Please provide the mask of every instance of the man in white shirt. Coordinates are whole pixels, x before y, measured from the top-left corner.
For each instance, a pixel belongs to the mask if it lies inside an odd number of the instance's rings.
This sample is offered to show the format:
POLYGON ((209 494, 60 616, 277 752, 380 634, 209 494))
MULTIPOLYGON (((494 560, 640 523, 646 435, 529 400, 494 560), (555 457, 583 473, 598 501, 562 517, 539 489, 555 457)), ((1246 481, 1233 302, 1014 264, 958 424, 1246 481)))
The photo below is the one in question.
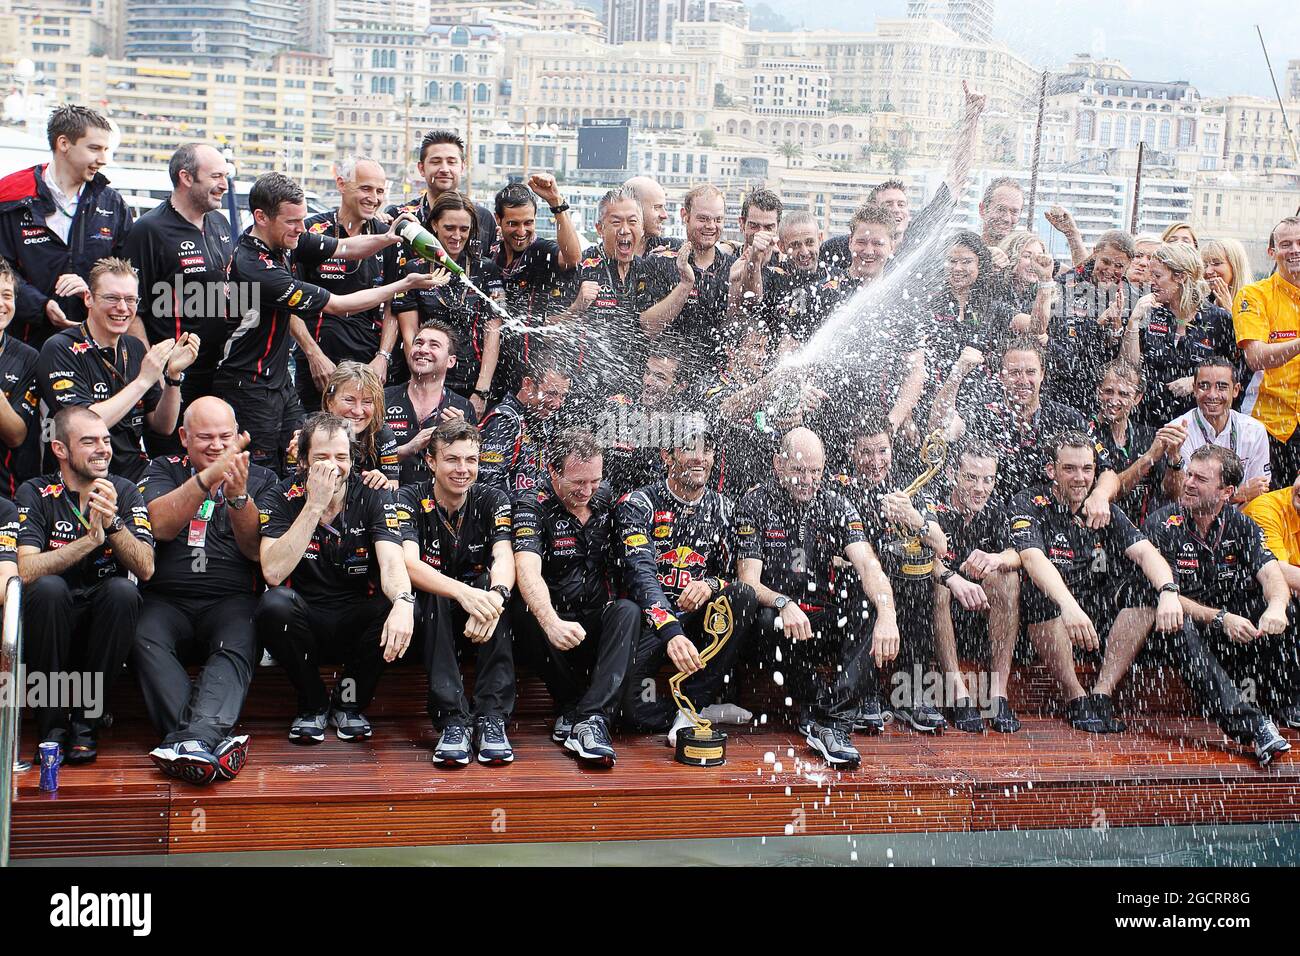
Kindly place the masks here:
POLYGON ((1244 471, 1244 479, 1234 500, 1244 503, 1270 490, 1271 474, 1268 433, 1264 425, 1255 419, 1232 410, 1233 403, 1242 388, 1236 379, 1236 370, 1228 358, 1214 357, 1197 368, 1194 378, 1193 390, 1197 407, 1174 420, 1172 424, 1185 426, 1187 436, 1181 449, 1184 460, 1201 447, 1212 444, 1230 449, 1241 459, 1244 471))

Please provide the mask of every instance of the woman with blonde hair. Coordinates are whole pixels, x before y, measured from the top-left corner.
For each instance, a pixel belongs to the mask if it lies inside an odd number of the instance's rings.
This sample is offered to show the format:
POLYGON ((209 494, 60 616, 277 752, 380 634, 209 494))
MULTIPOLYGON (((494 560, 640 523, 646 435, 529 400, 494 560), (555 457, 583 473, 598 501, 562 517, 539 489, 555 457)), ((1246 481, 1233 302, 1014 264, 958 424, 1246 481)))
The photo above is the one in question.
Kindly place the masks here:
POLYGON ((1199 247, 1199 238, 1190 223, 1183 221, 1170 224, 1161 235, 1161 242, 1166 243, 1181 243, 1190 244, 1194 249, 1199 247))
POLYGON ((1142 369, 1148 386, 1138 414, 1141 423, 1158 427, 1193 408, 1192 388, 1195 371, 1206 360, 1219 355, 1239 366, 1241 361, 1230 313, 1209 301, 1200 253, 1189 243, 1164 242, 1152 254, 1148 269, 1151 291, 1136 302, 1126 328, 1121 349, 1121 357, 1142 369))
MULTIPOLYGON (((384 421, 384 388, 370 365, 348 360, 339 363, 329 377, 322 393, 322 410, 343 418, 350 424, 354 441, 353 457, 364 483, 370 488, 396 490, 401 468, 397 453, 398 439, 384 421)), ((288 449, 288 459, 296 462, 297 432, 288 449)))
POLYGON ((1244 246, 1237 239, 1226 238, 1222 239, 1207 239, 1199 247, 1204 268, 1204 278, 1210 290, 1213 302, 1232 313, 1240 290, 1254 281, 1244 246))
POLYGON ((1056 286, 1053 280, 1054 263, 1040 237, 1029 230, 1012 231, 997 247, 1006 255, 1009 265, 1001 274, 997 293, 1011 304, 1013 313, 1009 328, 1014 332, 1046 336, 1050 318, 1051 306, 1056 286))

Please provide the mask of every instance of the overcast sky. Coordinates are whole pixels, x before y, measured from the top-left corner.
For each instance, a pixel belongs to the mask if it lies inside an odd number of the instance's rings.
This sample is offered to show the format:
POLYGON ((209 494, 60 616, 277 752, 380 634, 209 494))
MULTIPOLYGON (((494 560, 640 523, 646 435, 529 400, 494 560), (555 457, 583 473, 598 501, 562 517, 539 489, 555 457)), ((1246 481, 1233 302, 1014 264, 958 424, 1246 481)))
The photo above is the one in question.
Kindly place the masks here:
MULTIPOLYGON (((1158 81, 1186 79, 1207 95, 1243 93, 1270 97, 1274 96, 1254 26, 1262 25, 1279 86, 1283 85, 1287 60, 1300 57, 1300 8, 1276 2, 1203 0, 995 0, 995 36, 1035 64, 1057 67, 1078 51, 1120 58, 1137 79, 1158 81)), ((804 0, 763 0, 793 23, 811 28, 869 29, 876 19, 905 16, 906 0, 821 0, 813 5, 804 0)))

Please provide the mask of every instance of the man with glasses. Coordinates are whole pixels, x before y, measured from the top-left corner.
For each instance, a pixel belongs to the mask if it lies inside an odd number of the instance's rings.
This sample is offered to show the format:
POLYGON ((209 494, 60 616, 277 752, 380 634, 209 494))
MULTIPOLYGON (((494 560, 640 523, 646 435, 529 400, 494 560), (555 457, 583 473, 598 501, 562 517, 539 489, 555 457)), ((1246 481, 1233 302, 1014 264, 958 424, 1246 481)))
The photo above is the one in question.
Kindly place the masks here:
POLYGON ((1217 356, 1202 363, 1195 372, 1193 387, 1196 407, 1170 423, 1185 430, 1186 436, 1180 452, 1187 457, 1205 445, 1217 445, 1231 450, 1241 461, 1245 478, 1237 489, 1233 500, 1238 503, 1248 502, 1270 489, 1272 475, 1267 428, 1260 422, 1233 410, 1232 406, 1241 389, 1236 380, 1236 369, 1229 360, 1217 356))
POLYGON ((131 263, 118 257, 99 260, 90 271, 85 297, 87 321, 53 335, 41 348, 36 378, 43 402, 52 410, 84 405, 97 414, 109 428, 113 444, 112 472, 136 483, 143 477, 149 461, 140 443, 145 426, 159 435, 170 435, 176 427, 180 405, 180 387, 184 372, 197 358, 201 342, 196 334, 184 333, 177 339, 165 339, 150 347, 127 333, 139 303, 138 283, 131 263))

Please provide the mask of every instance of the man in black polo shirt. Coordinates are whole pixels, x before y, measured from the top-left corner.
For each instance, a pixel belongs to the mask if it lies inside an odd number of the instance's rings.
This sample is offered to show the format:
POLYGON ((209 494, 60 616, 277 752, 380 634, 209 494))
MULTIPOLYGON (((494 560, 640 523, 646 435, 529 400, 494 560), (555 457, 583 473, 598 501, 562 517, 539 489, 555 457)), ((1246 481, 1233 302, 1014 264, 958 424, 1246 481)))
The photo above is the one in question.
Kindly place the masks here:
POLYGON ((603 766, 612 766, 616 758, 608 731, 618 705, 640 623, 640 609, 631 600, 613 598, 613 505, 610 487, 602 482, 602 449, 590 433, 570 429, 556 440, 548 482, 534 493, 519 495, 513 511, 514 552, 520 599, 510 605, 517 647, 537 666, 559 711, 552 738, 581 760, 603 766))
POLYGON ((39 451, 38 431, 32 427, 37 418, 38 395, 35 383, 38 359, 36 350, 6 333, 15 314, 16 276, 4 260, 0 258, 0 392, 4 393, 0 401, 0 496, 12 498, 21 482, 34 470, 39 451))
POLYGON ((249 737, 229 735, 241 711, 257 652, 257 635, 253 620, 260 592, 258 499, 278 482, 272 471, 249 463, 246 434, 239 433, 232 409, 218 397, 206 396, 187 406, 179 437, 186 455, 156 457, 140 483, 156 542, 156 572, 144 589, 144 603, 136 633, 133 659, 150 718, 163 740, 150 756, 163 773, 200 784, 234 777, 244 765, 249 737), (185 671, 186 660, 204 665, 196 682, 185 671))
POLYGON ((1006 512, 992 500, 997 480, 998 450, 976 441, 963 444, 950 458, 955 464, 949 500, 934 503, 934 515, 946 539, 947 548, 935 565, 936 578, 934 618, 936 654, 951 686, 950 696, 955 700, 953 725, 966 732, 983 732, 983 719, 972 701, 977 700, 959 670, 958 647, 969 648, 978 641, 977 656, 988 656, 991 670, 987 692, 979 695, 978 702, 994 731, 1014 734, 1022 725, 1008 704, 1007 685, 1019 631, 1020 561, 1018 552, 1009 545, 1006 512))
POLYGON ((585 249, 575 277, 576 295, 566 310, 553 318, 568 333, 563 347, 574 352, 586 396, 597 399, 627 389, 629 372, 642 364, 650 339, 663 331, 679 315, 694 287, 696 271, 688 264, 689 244, 675 252, 676 276, 670 281, 667 270, 634 253, 642 235, 641 205, 624 186, 609 191, 599 201, 596 228, 601 244, 585 249))
POLYGON ((109 426, 113 441, 112 471, 136 482, 142 477, 149 461, 140 443, 146 423, 155 434, 168 435, 175 431, 180 405, 180 386, 184 371, 194 363, 202 344, 192 332, 148 346, 127 332, 138 302, 138 285, 131 263, 121 259, 103 259, 91 269, 86 300, 88 318, 83 324, 57 333, 43 344, 37 366, 37 383, 43 400, 50 409, 87 406, 109 426))
POLYGON ((669 697, 648 692, 665 661, 688 675, 681 690, 698 707, 707 709, 719 696, 724 680, 747 640, 758 610, 753 588, 732 578, 736 551, 732 501, 706 486, 714 464, 715 440, 701 420, 681 422, 664 453, 667 478, 626 495, 617 505, 616 521, 621 544, 624 594, 641 608, 643 619, 624 693, 623 716, 632 728, 642 732, 668 732, 670 744, 675 744, 677 731, 692 724, 669 697), (704 611, 714 599, 725 596, 732 605, 733 636, 706 668, 700 660, 699 649, 710 641, 704 630, 704 611))
MULTIPOLYGON (((369 364, 383 383, 387 378, 398 335, 396 316, 384 303, 343 314, 322 311, 314 315, 294 315, 290 320, 290 331, 298 345, 295 381, 304 412, 320 411, 321 389, 337 364, 348 359, 369 364)), ((387 227, 374 217, 382 210, 386 189, 385 172, 378 162, 353 156, 338 163, 335 180, 342 199, 339 208, 312 216, 303 222, 307 233, 339 239, 385 234, 387 227)), ((299 265, 298 278, 329 291, 332 296, 342 296, 397 282, 401 245, 388 245, 368 256, 350 261, 341 255, 317 261, 303 260, 299 265)))
POLYGON ((1114 688, 1127 673, 1153 625, 1162 633, 1180 630, 1184 615, 1172 573, 1160 553, 1113 504, 1108 524, 1095 530, 1084 521, 1083 506, 1095 482, 1096 457, 1094 441, 1081 432, 1067 431, 1056 440, 1046 472, 1051 483, 1016 495, 1010 508, 1010 544, 1018 551, 1027 578, 1021 591, 1030 640, 1061 688, 1067 707, 1067 718, 1074 728, 1093 733, 1121 733, 1126 725, 1113 714, 1114 688), (1097 652, 1101 635, 1106 633, 1104 655, 1092 695, 1085 692, 1076 674, 1074 648, 1097 652), (1117 589, 1127 576, 1119 563, 1120 554, 1140 568, 1150 588, 1137 578, 1117 589))
POLYGON ((372 700, 384 665, 405 654, 413 632, 414 600, 401 549, 401 531, 390 492, 366 487, 353 463, 353 443, 348 422, 334 415, 318 412, 304 423, 298 444, 298 473, 265 491, 260 501, 260 562, 269 589, 261 598, 255 614, 258 638, 285 670, 297 694, 297 714, 288 733, 291 741, 307 744, 323 742, 327 723, 333 723, 340 740, 369 738, 373 729, 362 712, 372 700), (343 660, 343 675, 331 695, 319 675, 321 661, 343 660))
POLYGON ((837 492, 822 487, 826 460, 820 439, 808 429, 797 428, 787 433, 774 460, 775 479, 747 494, 737 508, 735 521, 739 579, 754 589, 761 610, 755 632, 763 667, 793 672, 792 696, 811 711, 805 742, 833 766, 857 767, 861 756, 850 740, 861 696, 879 696, 876 671, 898 653, 899 637, 890 584, 865 537, 863 521, 851 502, 837 492), (832 664, 833 684, 822 681, 817 668, 832 664), (836 562, 837 557, 851 565, 857 576, 849 576, 836 562))
POLYGON ((1208 444, 1194 452, 1188 462, 1179 502, 1156 511, 1145 522, 1146 533, 1176 570, 1182 605, 1190 620, 1172 654, 1183 678, 1227 735, 1243 743, 1252 743, 1261 765, 1291 748, 1266 714, 1290 712, 1297 702, 1296 628, 1288 617, 1290 592, 1276 559, 1266 547, 1261 529, 1231 503, 1243 478, 1243 465, 1230 449, 1208 444))
MULTIPOLYGON (((503 188, 495 197, 495 216, 500 236, 491 257, 501 271, 504 284, 507 310, 513 317, 532 326, 543 326, 551 314, 560 310, 562 297, 582 256, 581 239, 553 175, 540 172, 531 176, 527 185, 516 183, 503 188), (536 229, 537 197, 548 204, 556 225, 556 240, 538 238, 536 229)), ((516 390, 533 338, 529 333, 503 327, 499 368, 507 391, 516 390)))
POLYGON ((665 230, 671 218, 668 212, 668 202, 666 192, 660 183, 648 176, 634 176, 624 182, 622 188, 638 202, 643 232, 634 249, 635 256, 643 256, 655 250, 667 248, 675 253, 684 245, 681 239, 666 235, 665 230))
POLYGON ((251 433, 250 460, 280 473, 284 468, 284 453, 303 416, 301 404, 289 380, 288 361, 290 319, 322 313, 338 317, 375 308, 396 294, 413 288, 432 288, 433 276, 409 273, 396 282, 340 295, 295 277, 293 269, 333 259, 352 261, 368 258, 401 240, 395 231, 403 217, 394 219, 387 234, 338 237, 305 231, 306 204, 301 187, 281 173, 267 173, 256 180, 248 196, 254 223, 239 238, 230 265, 232 309, 241 319, 227 342, 214 381, 215 393, 232 404, 241 426, 251 433))
MULTIPOLYGON (((466 168, 466 150, 464 141, 455 131, 440 129, 425 133, 420 145, 418 168, 426 183, 426 189, 418 199, 399 205, 392 205, 386 211, 389 216, 395 218, 404 212, 409 212, 427 229, 432 229, 429 214, 433 204, 440 196, 449 191, 458 191, 466 168)), ((470 252, 473 259, 488 256, 496 238, 496 225, 490 210, 480 204, 474 203, 478 233, 470 238, 470 252)))
POLYGON ((470 401, 446 386, 446 372, 456 361, 456 335, 450 326, 434 319, 422 324, 413 339, 407 361, 411 376, 408 383, 390 386, 385 391, 385 421, 398 443, 396 451, 401 467, 399 482, 404 486, 429 477, 424 454, 435 428, 443 422, 458 419, 477 424, 476 413, 470 401))
POLYGON ((675 420, 682 412, 684 384, 678 375, 684 374, 681 352, 674 341, 662 340, 648 353, 639 391, 635 396, 620 394, 609 397, 594 419, 595 431, 605 449, 603 461, 605 478, 616 498, 663 478, 663 462, 660 449, 663 436, 670 434, 675 420))
POLYGON ((512 762, 515 758, 504 728, 514 706, 516 688, 510 618, 505 612, 516 579, 511 545, 511 501, 504 491, 477 482, 480 437, 473 425, 463 421, 450 421, 436 428, 426 454, 432 477, 398 490, 398 515, 402 528, 405 563, 414 586, 425 595, 424 634, 429 683, 428 714, 440 735, 433 761, 448 767, 465 766, 476 752, 480 763, 499 765, 512 762), (477 648, 473 709, 466 698, 458 657, 462 637, 477 648))
MULTIPOLYGON (((948 428, 951 441, 966 435, 992 445, 1000 454, 999 479, 996 494, 999 505, 1007 503, 1016 495, 1042 482, 1054 439, 1066 432, 1086 432, 1086 423, 1076 410, 1041 397, 1044 372, 1043 353, 1035 340, 1021 337, 1009 342, 999 360, 999 381, 1003 395, 999 400, 986 401, 966 410, 956 409, 956 397, 964 375, 984 361, 984 353, 966 347, 936 400, 933 421, 948 428)), ((1120 484, 1102 445, 1093 443, 1100 475, 1084 506, 1084 516, 1090 527, 1102 527, 1109 520, 1110 504, 1118 494, 1120 484)))
MULTIPOLYGON (((704 371, 714 366, 722 348, 723 318, 727 311, 732 266, 736 261, 736 256, 719 248, 725 222, 725 196, 717 187, 706 183, 691 189, 683 199, 681 214, 687 232, 688 262, 694 274, 686 300, 668 327, 682 343, 684 361, 692 371, 704 371)), ((661 262, 673 256, 666 250, 650 254, 652 258, 661 262)), ((671 271, 661 266, 657 269, 665 276, 664 287, 670 282, 671 271)), ((752 285, 754 290, 761 293, 761 285, 755 280, 752 285)))
POLYGON ((546 477, 547 445, 555 433, 569 395, 572 376, 556 351, 534 348, 517 392, 507 396, 488 413, 479 425, 483 443, 478 456, 478 480, 483 484, 505 490, 510 496, 535 489, 546 477))
POLYGON ((128 235, 123 254, 135 268, 139 277, 140 304, 130 331, 151 346, 192 332, 202 344, 195 363, 187 370, 180 390, 183 404, 212 392, 213 376, 230 328, 226 285, 227 271, 234 245, 233 230, 220 211, 228 186, 226 161, 215 148, 199 143, 186 143, 173 153, 168 169, 173 187, 171 196, 141 216, 128 235))
POLYGON ((821 263, 818 258, 822 234, 812 214, 802 209, 787 214, 781 222, 778 235, 781 259, 762 270, 762 303, 758 309, 774 334, 789 347, 806 341, 824 322, 839 300, 838 281, 842 270, 821 263))
POLYGON ((141 605, 140 593, 127 574, 146 582, 154 572, 153 542, 147 508, 135 485, 123 477, 108 475, 112 451, 108 427, 90 410, 76 406, 56 413, 51 450, 59 465, 59 472, 26 481, 19 489, 18 565, 24 584, 25 663, 29 673, 43 673, 48 680, 80 670, 95 681, 95 694, 86 694, 80 708, 45 706, 34 708, 39 740, 59 743, 69 763, 89 762, 97 757, 97 727, 107 699, 129 655, 141 605))

